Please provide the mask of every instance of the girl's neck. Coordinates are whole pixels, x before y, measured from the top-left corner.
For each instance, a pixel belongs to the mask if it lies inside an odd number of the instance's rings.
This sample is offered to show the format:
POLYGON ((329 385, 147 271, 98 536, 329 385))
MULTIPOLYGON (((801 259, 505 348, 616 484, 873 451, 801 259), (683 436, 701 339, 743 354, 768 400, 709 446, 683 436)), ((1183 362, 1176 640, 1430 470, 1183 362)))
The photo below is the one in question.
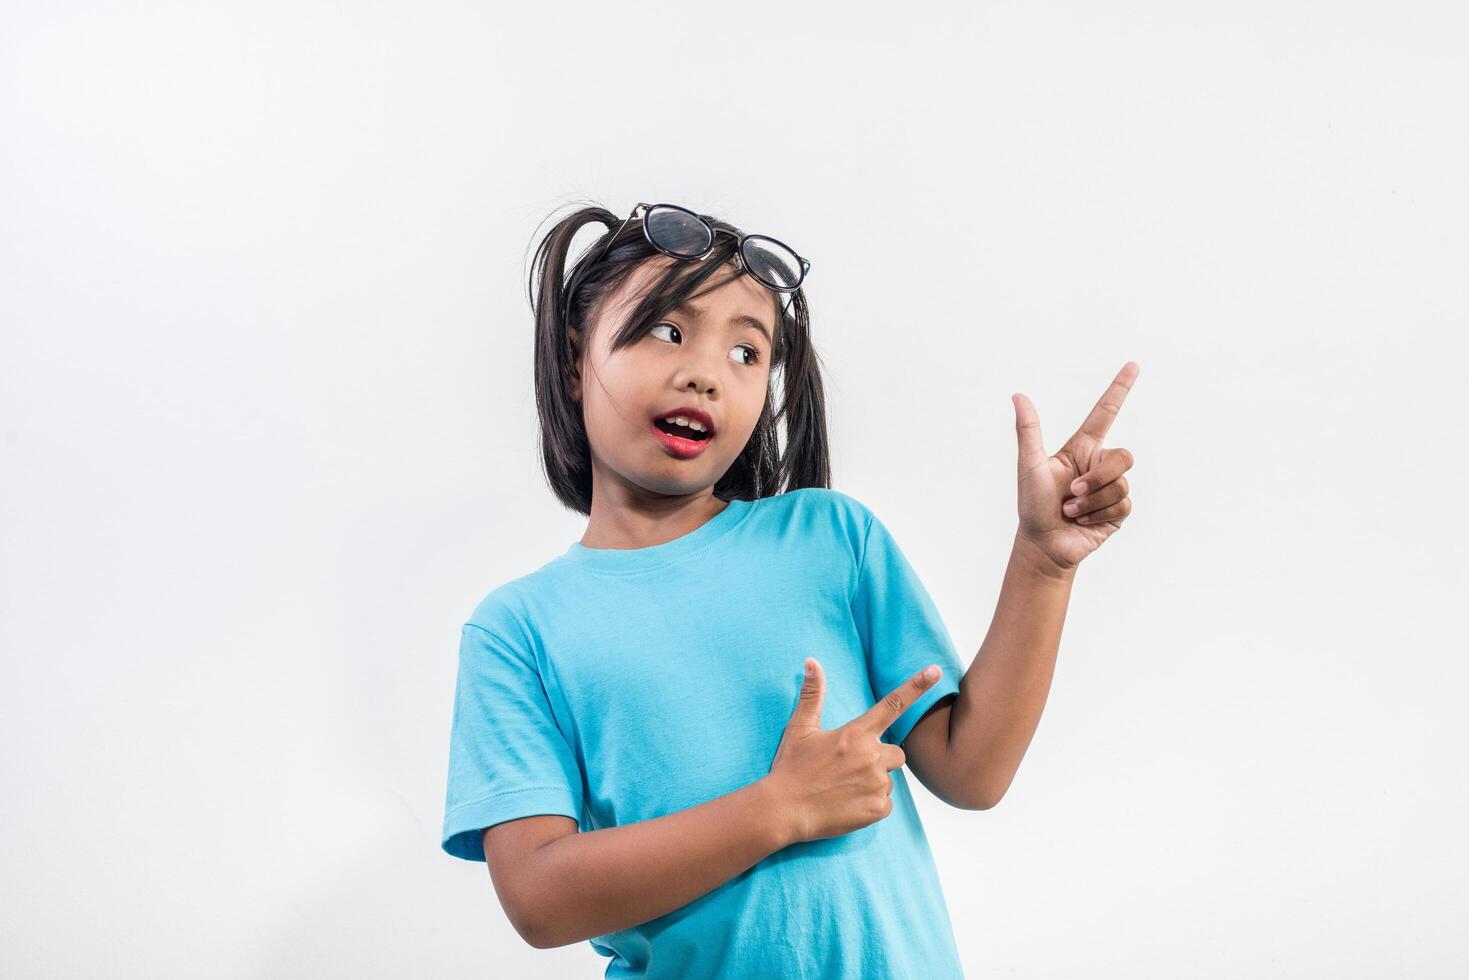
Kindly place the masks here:
POLYGON ((612 501, 594 494, 588 526, 579 542, 583 547, 599 549, 622 550, 656 546, 681 537, 697 529, 724 510, 729 503, 715 497, 711 488, 699 494, 675 498, 666 497, 640 501, 612 501))

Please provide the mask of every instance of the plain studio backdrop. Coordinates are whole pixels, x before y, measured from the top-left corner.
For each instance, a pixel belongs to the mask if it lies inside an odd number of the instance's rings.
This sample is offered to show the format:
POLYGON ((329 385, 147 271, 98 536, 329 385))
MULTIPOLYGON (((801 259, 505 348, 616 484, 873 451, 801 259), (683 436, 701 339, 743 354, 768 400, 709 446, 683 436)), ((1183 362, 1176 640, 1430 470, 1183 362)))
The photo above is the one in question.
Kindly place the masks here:
POLYGON ((1346 3, 874 5, 22 4, 0 12, 0 531, 2 973, 8 977, 593 977, 606 965, 585 942, 542 952, 522 943, 500 910, 485 869, 439 850, 459 625, 486 592, 562 553, 586 522, 554 501, 539 468, 525 279, 533 237, 583 199, 624 215, 639 201, 680 203, 789 242, 813 262, 807 289, 829 396, 834 484, 887 522, 936 601, 967 665, 988 629, 1016 521, 1013 391, 1030 396, 1054 453, 1128 359, 1142 370, 1106 443, 1132 450, 1132 516, 1078 571, 1046 714, 1007 797, 989 812, 951 810, 913 782, 970 977, 1460 977, 1469 967, 1460 928, 1469 914, 1464 533, 1469 142, 1469 17, 1460 3, 1346 3))

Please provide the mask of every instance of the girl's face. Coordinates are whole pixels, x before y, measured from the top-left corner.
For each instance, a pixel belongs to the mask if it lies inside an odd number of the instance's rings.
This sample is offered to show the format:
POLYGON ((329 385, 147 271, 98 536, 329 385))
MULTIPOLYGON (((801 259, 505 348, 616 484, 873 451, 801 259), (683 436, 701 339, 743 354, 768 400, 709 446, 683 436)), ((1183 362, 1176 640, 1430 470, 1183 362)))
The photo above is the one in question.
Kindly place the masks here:
MULTIPOLYGON (((645 493, 662 496, 694 496, 711 488, 723 476, 749 441, 766 401, 774 331, 777 325, 778 295, 744 274, 686 301, 689 305, 670 312, 633 344, 616 352, 609 351, 610 338, 649 285, 678 260, 660 256, 646 260, 609 298, 596 315, 589 343, 581 345, 580 381, 573 386, 582 404, 597 493, 613 490, 622 501, 645 493), (685 407, 705 412, 714 427, 697 455, 687 458, 662 440, 652 420, 685 407)), ((714 280, 726 278, 722 269, 714 280)), ((739 271, 731 262, 729 274, 739 271)))

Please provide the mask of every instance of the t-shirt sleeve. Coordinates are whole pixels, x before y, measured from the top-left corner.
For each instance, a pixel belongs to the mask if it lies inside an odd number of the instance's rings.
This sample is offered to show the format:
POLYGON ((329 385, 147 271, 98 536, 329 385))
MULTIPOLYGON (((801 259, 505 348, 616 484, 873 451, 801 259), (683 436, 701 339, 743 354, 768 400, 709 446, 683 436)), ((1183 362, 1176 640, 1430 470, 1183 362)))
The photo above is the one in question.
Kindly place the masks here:
POLYGON ((959 682, 964 670, 951 637, 933 601, 888 529, 875 515, 870 515, 862 550, 853 602, 853 615, 865 652, 867 669, 875 703, 932 662, 943 668, 941 678, 905 710, 883 735, 883 741, 900 744, 935 701, 959 691, 959 682))
POLYGON ((555 722, 542 677, 532 656, 496 634, 468 622, 462 628, 451 729, 448 780, 441 847, 450 855, 468 860, 484 861, 482 830, 501 822, 531 815, 560 814, 579 820, 582 806, 582 775, 571 746, 555 722))

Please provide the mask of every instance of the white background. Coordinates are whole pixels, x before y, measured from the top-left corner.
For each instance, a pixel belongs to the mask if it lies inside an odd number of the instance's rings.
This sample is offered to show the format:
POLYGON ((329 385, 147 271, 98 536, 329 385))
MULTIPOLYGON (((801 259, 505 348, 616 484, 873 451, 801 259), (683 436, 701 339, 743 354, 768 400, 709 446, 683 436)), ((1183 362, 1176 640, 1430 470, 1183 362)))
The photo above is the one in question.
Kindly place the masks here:
POLYGON ((947 809, 914 781, 968 974, 974 977, 1458 977, 1469 971, 1466 749, 1465 405, 1469 14, 1446 3, 796 4, 15 4, 0 11, 0 643, 2 973, 9 977, 592 977, 605 965, 587 944, 532 950, 509 927, 484 870, 438 850, 459 624, 485 592, 562 552, 586 524, 554 501, 539 471, 525 280, 531 237, 582 199, 624 214, 638 201, 681 203, 790 242, 814 263, 807 288, 829 396, 835 484, 883 517, 932 592, 967 663, 987 630, 1016 519, 1013 391, 1033 399, 1054 452, 1129 358, 1142 370, 1107 443, 1131 449, 1133 516, 1078 572, 1046 715, 1008 796, 984 813, 947 809))

